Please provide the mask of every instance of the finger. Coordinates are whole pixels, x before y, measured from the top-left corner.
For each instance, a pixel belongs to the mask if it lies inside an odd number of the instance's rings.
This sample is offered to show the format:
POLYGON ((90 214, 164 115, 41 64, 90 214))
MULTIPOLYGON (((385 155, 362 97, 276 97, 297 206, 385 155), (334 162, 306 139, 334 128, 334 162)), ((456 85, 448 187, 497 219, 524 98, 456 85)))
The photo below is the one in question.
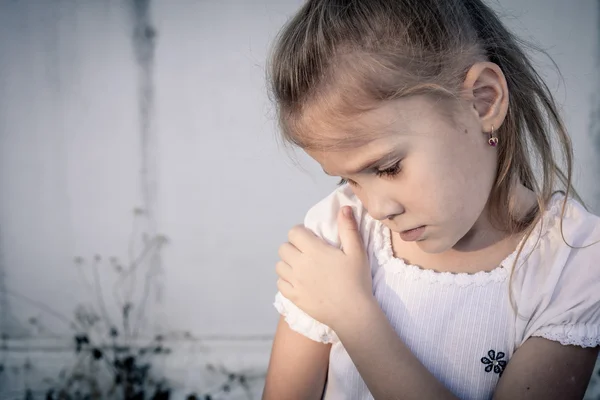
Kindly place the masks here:
POLYGON ((278 261, 280 262, 277 262, 275 270, 279 278, 284 280, 291 284, 292 285, 294 273, 292 267, 288 264, 282 261, 278 261))
POLYGON ((279 278, 277 282, 277 287, 279 291, 280 291, 282 295, 291 301, 293 301, 293 286, 288 282, 283 279, 279 278))
POLYGON ((329 246, 325 242, 306 227, 301 225, 297 225, 291 229, 288 233, 288 241, 296 247, 300 252, 305 253, 309 252, 315 249, 329 246))
POLYGON ((279 247, 278 254, 280 259, 289 264, 293 264, 293 262, 297 257, 301 255, 301 253, 295 246, 290 243, 286 242, 279 247))
POLYGON ((349 254, 357 254, 364 251, 363 241, 355 218, 353 214, 352 208, 348 206, 343 206, 338 213, 338 229, 340 240, 344 253, 349 254))

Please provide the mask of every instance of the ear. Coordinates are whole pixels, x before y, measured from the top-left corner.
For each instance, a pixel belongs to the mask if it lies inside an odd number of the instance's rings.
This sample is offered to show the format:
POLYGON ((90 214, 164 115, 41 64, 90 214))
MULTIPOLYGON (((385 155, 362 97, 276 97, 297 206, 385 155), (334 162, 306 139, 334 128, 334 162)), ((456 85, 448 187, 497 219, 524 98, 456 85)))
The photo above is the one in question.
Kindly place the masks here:
POLYGON ((492 127, 497 130, 502 124, 508 111, 509 99, 509 94, 506 79, 501 69, 497 64, 489 62, 478 62, 470 68, 463 83, 463 92, 467 101, 469 102, 480 121, 484 132, 492 131, 492 127))

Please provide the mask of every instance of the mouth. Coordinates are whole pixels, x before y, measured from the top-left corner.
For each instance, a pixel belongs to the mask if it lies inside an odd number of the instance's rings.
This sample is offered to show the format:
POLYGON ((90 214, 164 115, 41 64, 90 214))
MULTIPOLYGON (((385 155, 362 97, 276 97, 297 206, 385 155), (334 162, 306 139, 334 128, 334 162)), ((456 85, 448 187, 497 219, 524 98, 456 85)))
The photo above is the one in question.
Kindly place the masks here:
POLYGON ((415 241, 421 238, 425 230, 426 226, 421 226, 419 227, 403 231, 399 233, 400 236, 402 240, 407 242, 414 241, 415 241))

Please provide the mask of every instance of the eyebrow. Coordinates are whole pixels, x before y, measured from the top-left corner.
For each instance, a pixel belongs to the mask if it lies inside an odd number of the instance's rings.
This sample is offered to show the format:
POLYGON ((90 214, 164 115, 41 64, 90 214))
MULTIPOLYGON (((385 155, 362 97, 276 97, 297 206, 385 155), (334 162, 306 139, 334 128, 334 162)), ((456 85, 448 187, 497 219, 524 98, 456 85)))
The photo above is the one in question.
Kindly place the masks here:
MULTIPOLYGON (((350 175, 357 174, 375 166, 383 160, 388 158, 392 158, 396 153, 396 149, 395 149, 385 153, 372 158, 366 162, 361 166, 353 171, 349 171, 346 175, 350 175)), ((334 176, 334 174, 331 174, 323 168, 323 172, 327 175, 334 176)))

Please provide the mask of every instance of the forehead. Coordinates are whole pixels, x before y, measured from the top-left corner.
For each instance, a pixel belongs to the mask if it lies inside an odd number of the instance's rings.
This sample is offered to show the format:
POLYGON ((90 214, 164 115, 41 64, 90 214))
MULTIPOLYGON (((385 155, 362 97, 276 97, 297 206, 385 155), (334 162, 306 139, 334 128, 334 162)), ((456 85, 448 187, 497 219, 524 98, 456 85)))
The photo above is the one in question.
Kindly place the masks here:
POLYGON ((336 107, 335 104, 316 104, 304 109, 296 127, 297 134, 300 138, 299 143, 304 149, 320 151, 335 150, 347 150, 357 147, 361 147, 376 139, 390 136, 415 134, 418 130, 423 130, 423 125, 429 122, 434 123, 441 120, 452 121, 454 112, 445 102, 423 95, 416 95, 408 97, 382 102, 376 106, 362 110, 350 110, 336 107))
POLYGON ((316 108, 309 110, 304 116, 305 137, 303 141, 307 144, 304 149, 309 155, 320 163, 325 171, 333 175, 340 175, 340 170, 347 171, 356 170, 359 166, 377 158, 383 158, 391 152, 403 141, 412 136, 422 135, 424 131, 423 124, 434 120, 436 111, 427 101, 419 96, 415 96, 383 103, 379 106, 370 110, 346 116, 336 116, 321 109, 316 108))

